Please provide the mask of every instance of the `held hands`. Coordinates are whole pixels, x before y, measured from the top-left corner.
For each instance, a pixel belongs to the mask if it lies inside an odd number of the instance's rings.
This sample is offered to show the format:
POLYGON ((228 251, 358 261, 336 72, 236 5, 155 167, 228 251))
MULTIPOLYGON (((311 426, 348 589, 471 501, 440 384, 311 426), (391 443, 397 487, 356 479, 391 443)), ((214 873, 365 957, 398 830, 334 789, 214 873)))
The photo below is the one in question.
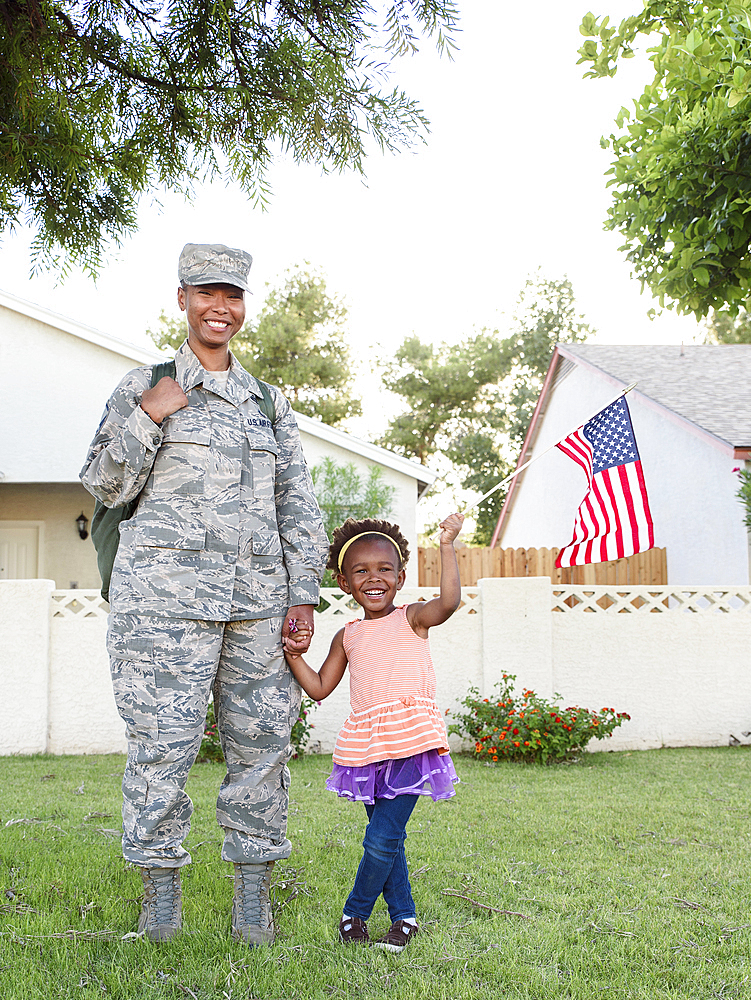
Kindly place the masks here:
POLYGON ((141 401, 141 407, 154 422, 160 424, 169 415, 189 405, 188 398, 176 381, 166 375, 152 388, 144 390, 141 401))
POLYGON ((451 545, 460 532, 464 521, 464 515, 460 513, 456 512, 451 514, 440 523, 441 532, 439 542, 442 545, 451 545))
POLYGON ((299 656, 308 651, 312 637, 312 633, 306 624, 302 623, 294 626, 294 632, 282 640, 285 653, 289 656, 299 656))
POLYGON ((308 651, 314 632, 313 615, 313 606, 306 606, 291 607, 285 617, 282 630, 282 643, 285 653, 294 656, 299 656, 308 651))

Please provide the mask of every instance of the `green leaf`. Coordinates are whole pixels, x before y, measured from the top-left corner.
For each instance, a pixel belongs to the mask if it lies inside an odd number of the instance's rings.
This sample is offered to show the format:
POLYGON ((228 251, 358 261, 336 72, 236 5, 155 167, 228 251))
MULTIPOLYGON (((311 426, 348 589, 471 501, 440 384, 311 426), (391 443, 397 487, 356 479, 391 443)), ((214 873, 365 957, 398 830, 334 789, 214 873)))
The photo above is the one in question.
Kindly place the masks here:
POLYGON ((704 287, 708 287, 710 279, 710 275, 706 268, 700 266, 693 269, 691 273, 692 275, 699 284, 704 287))

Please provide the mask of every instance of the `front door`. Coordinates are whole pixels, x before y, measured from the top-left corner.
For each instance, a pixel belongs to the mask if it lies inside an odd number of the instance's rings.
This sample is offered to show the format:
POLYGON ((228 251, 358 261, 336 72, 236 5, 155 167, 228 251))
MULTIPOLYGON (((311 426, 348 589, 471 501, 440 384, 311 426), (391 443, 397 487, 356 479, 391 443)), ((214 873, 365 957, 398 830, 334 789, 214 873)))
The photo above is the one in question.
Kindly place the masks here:
POLYGON ((39 575, 39 529, 38 525, 24 526, 18 526, 18 522, 11 524, 0 522, 0 579, 36 579, 39 575))

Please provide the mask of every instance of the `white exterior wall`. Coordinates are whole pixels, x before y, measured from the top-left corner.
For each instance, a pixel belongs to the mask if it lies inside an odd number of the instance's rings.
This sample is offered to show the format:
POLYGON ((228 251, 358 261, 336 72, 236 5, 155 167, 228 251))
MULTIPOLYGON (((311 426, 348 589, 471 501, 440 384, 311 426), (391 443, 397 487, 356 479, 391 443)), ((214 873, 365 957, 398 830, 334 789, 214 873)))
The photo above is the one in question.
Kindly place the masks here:
POLYGON ((124 374, 139 363, 128 356, 103 347, 0 305, 0 370, 7 374, 18 373, 24 377, 6 377, 0 397, 0 424, 5 430, 0 441, 0 471, 3 483, 77 482, 90 442, 99 423, 107 399, 124 374), (29 381, 32 377, 42 393, 30 407, 29 381))
POLYGON ((0 529, 8 522, 40 521, 45 523, 42 534, 38 576, 53 580, 57 588, 99 589, 100 583, 95 551, 90 536, 84 540, 80 538, 75 521, 82 512, 91 523, 94 507, 94 498, 78 483, 10 484, 3 482, 0 486, 0 529))
MULTIPOLYGON (((598 711, 606 705, 632 716, 610 739, 590 743, 590 750, 624 750, 687 745, 708 746, 751 741, 751 587, 713 588, 552 586, 548 578, 495 578, 462 590, 464 604, 447 623, 431 631, 431 646, 438 684, 437 702, 442 712, 456 712, 471 686, 490 698, 504 671, 517 676, 516 692, 528 686, 545 698, 560 692, 563 707, 575 704, 598 711)), ((106 610, 96 591, 53 591, 51 580, 0 582, 0 754, 121 752, 125 749, 124 728, 114 708, 105 644, 106 610)), ((330 753, 349 708, 347 679, 313 714, 312 750, 330 753)), ((330 609, 316 616, 316 633, 308 660, 316 667, 322 662, 335 632, 357 614, 338 591, 329 591, 330 609)), ((404 602, 431 598, 432 588, 404 588, 404 602)))
MULTIPOLYGON (((632 392, 627 398, 641 458, 655 529, 655 545, 667 549, 668 581, 673 584, 749 584, 749 543, 741 506, 736 497, 738 478, 731 470, 741 463, 713 444, 647 406, 632 392)), ((575 515, 586 489, 585 473, 556 447, 525 472, 513 498, 513 505, 498 544, 502 547, 562 547, 571 541, 575 515)), ((578 366, 551 393, 533 451, 528 458, 539 454, 612 400, 617 390, 611 384, 578 366)))

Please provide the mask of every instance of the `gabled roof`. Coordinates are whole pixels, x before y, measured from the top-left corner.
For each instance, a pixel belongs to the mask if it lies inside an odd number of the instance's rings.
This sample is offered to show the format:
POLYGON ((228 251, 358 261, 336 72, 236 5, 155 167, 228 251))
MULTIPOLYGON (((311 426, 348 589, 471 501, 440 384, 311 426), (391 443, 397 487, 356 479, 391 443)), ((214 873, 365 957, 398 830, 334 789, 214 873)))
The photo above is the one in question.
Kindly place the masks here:
MULTIPOLYGON (((0 306, 111 351, 140 365, 161 361, 168 356, 154 349, 142 348, 85 325, 4 291, 0 290, 0 306)), ((361 440, 345 432, 299 413, 295 414, 300 429, 312 436, 345 449, 368 460, 411 477, 418 482, 418 499, 438 477, 438 473, 416 462, 409 460, 381 447, 361 440)))
MULTIPOLYGON (((557 344, 516 467, 523 465, 533 447, 550 395, 576 366, 586 368, 616 388, 637 382, 637 387, 632 392, 641 402, 738 459, 751 459, 751 345, 670 345, 616 346, 589 344, 557 344)), ((524 473, 512 480, 491 541, 491 547, 497 543, 524 473)))
POLYGON ((439 473, 413 461, 398 455, 384 448, 362 440, 320 421, 296 412, 296 417, 299 429, 322 440, 348 450, 368 460, 409 476, 418 482, 418 500, 424 492, 438 477, 439 473))
POLYGON ((696 425, 735 448, 751 448, 751 344, 715 345, 692 345, 618 346, 588 344, 558 345, 558 352, 564 357, 599 370, 621 383, 638 382, 638 392, 696 425))
POLYGON ((139 364, 150 364, 164 359, 164 355, 160 354, 155 348, 139 347, 54 312, 36 304, 20 298, 0 289, 0 306, 72 335, 118 354, 139 364))

